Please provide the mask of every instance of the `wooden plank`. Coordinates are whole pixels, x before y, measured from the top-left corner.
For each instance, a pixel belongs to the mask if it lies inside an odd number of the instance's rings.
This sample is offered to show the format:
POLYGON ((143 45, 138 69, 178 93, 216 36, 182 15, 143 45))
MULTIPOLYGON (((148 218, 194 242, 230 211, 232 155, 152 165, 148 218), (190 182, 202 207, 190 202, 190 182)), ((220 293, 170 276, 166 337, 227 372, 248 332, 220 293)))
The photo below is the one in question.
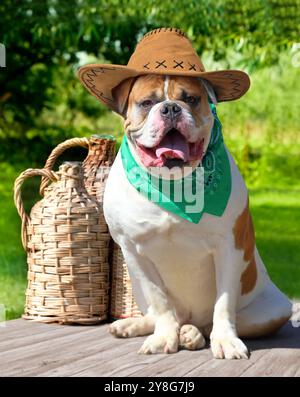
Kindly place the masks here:
POLYGON ((0 327, 0 334, 1 340, 8 340, 20 337, 25 334, 37 333, 41 333, 49 330, 49 325, 53 329, 59 326, 56 324, 46 324, 28 321, 21 319, 10 321, 5 323, 6 325, 0 327))
POLYGON ((182 376, 189 377, 225 377, 229 376, 236 377, 241 376, 242 373, 249 368, 255 363, 257 359, 266 354, 266 351, 253 352, 249 360, 244 359, 242 360, 222 360, 214 359, 211 354, 211 359, 204 363, 206 365, 197 366, 190 371, 188 371, 182 376))
POLYGON ((243 372, 242 377, 251 377, 255 376, 264 377, 287 377, 295 376, 300 366, 300 351, 295 349, 273 349, 268 351, 258 360, 250 368, 243 372))
POLYGON ((33 370, 37 370, 42 363, 52 361, 58 364, 66 356, 74 354, 78 356, 84 356, 86 350, 94 347, 97 342, 101 343, 104 339, 108 337, 107 332, 102 333, 105 329, 101 331, 99 327, 88 328, 86 331, 79 330, 79 332, 74 328, 72 334, 70 331, 68 334, 51 338, 50 334, 47 341, 43 341, 14 349, 1 353, 0 370, 0 374, 3 376, 8 376, 25 374, 33 370))
POLYGON ((181 377, 188 371, 192 369, 196 366, 200 366, 205 364, 211 357, 210 349, 206 348, 196 351, 192 351, 182 350, 177 353, 169 355, 161 355, 161 359, 154 363, 144 368, 144 369, 132 372, 128 375, 133 376, 161 376, 168 377, 177 376, 181 377))
MULTIPOLYGON (((55 331, 56 330, 64 330, 65 333, 68 334, 70 329, 76 328, 77 332, 87 330, 92 326, 78 325, 62 325, 55 323, 41 323, 22 319, 18 319, 13 326, 10 325, 11 321, 7 322, 5 327, 1 328, 0 326, 0 342, 2 347, 2 342, 6 343, 5 342, 9 343, 14 340, 22 339, 24 336, 37 335, 55 331)), ((96 325, 95 327, 99 327, 102 325, 96 325)))
MULTIPOLYGON (((72 376, 77 376, 81 377, 88 376, 96 377, 127 376, 133 370, 141 369, 144 370, 151 363, 161 360, 161 355, 141 355, 137 353, 142 343, 132 340, 130 344, 123 343, 118 357, 106 356, 106 358, 103 354, 93 357, 94 364, 87 367, 83 367, 81 362, 76 372, 72 373, 72 376)), ((107 353, 111 354, 111 348, 107 353)), ((87 360, 90 364, 91 364, 91 360, 87 360)))
POLYGON ((129 352, 130 348, 125 351, 124 352, 120 345, 121 341, 119 340, 115 342, 111 338, 100 340, 92 343, 90 342, 83 345, 81 350, 76 348, 71 349, 69 348, 61 353, 57 351, 46 356, 47 360, 43 362, 41 367, 40 364, 40 359, 36 358, 34 365, 31 365, 31 369, 26 371, 26 376, 69 376, 80 369, 81 370, 97 362, 102 366, 106 365, 105 359, 118 361, 120 356, 129 352))
MULTIPOLYGON (((83 334, 91 329, 85 326, 75 327, 64 325, 54 326, 49 324, 47 328, 40 328, 40 326, 36 324, 37 326, 29 329, 25 329, 24 333, 17 334, 7 340, 0 332, 0 353, 5 352, 26 346, 43 342, 47 343, 53 339, 63 336, 67 336, 71 334, 83 334)), ((97 328, 99 331, 99 336, 105 332, 102 328, 98 326, 97 328)))
POLYGON ((75 360, 66 361, 63 365, 58 366, 39 373, 41 376, 86 376, 104 376, 104 374, 109 374, 125 362, 128 362, 134 351, 134 357, 142 357, 137 354, 137 351, 141 343, 143 338, 123 339, 115 338, 110 335, 109 334, 104 344, 95 347, 91 353, 82 355, 82 356, 75 360))
POLYGON ((300 377, 300 363, 298 369, 296 372, 294 376, 296 377, 300 377))
MULTIPOLYGON (((157 362, 161 362, 164 359, 161 354, 147 355, 140 355, 135 351, 127 355, 127 359, 122 362, 118 362, 116 367, 106 374, 105 376, 110 377, 115 377, 115 376, 119 377, 140 376, 134 373, 141 371, 143 374, 142 376, 148 376, 144 374, 148 369, 154 362, 154 366, 157 362)), ((111 367, 113 363, 111 361, 110 365, 111 367)))

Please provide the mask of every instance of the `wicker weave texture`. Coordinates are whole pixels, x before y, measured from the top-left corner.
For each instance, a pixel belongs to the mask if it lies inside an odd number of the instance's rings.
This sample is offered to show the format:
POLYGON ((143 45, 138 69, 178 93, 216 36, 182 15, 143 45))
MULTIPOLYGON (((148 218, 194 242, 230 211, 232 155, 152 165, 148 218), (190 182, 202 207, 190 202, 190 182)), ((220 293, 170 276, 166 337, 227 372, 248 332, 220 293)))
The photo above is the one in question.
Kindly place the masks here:
POLYGON ((124 260, 122 252, 120 248, 117 244, 114 244, 113 250, 112 261, 112 280, 111 291, 110 314, 112 318, 117 319, 125 318, 130 317, 138 317, 143 316, 139 309, 134 298, 132 289, 132 285, 128 271, 128 268, 124 260))
POLYGON ((111 139, 106 139, 96 136, 92 136, 89 140, 89 149, 88 154, 86 158, 83 163, 85 184, 87 190, 89 194, 95 197, 101 206, 103 205, 103 198, 106 182, 109 172, 114 160, 115 154, 115 141, 111 139))
MULTIPOLYGON (((89 196, 84 186, 82 168, 79 163, 68 163, 61 165, 58 175, 59 180, 47 189, 47 194, 42 200, 35 204, 31 211, 30 216, 22 217, 22 222, 25 229, 28 264, 28 286, 26 292, 26 300, 24 318, 47 322, 94 324, 106 319, 108 312, 109 282, 109 271, 108 258, 110 237, 107 231, 107 226, 101 215, 102 209, 93 197, 89 196)), ((21 216, 22 211, 18 206, 20 202, 20 188, 24 179, 34 174, 24 172, 15 182, 15 202, 21 216)))

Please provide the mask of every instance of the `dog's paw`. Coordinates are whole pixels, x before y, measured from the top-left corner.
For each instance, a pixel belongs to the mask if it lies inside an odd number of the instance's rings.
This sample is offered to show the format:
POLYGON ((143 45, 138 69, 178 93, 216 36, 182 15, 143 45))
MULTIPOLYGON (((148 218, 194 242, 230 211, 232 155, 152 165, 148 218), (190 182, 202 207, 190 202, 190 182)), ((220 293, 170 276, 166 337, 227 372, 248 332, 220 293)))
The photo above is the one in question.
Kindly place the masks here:
POLYGON ((165 353, 169 354, 170 353, 174 353, 178 351, 178 336, 177 332, 167 334, 163 335, 155 334, 151 335, 146 339, 138 353, 141 354, 148 354, 165 353))
POLYGON ((189 350, 195 350, 203 348, 206 344, 205 339, 199 330, 194 325, 188 324, 186 324, 181 327, 179 337, 179 346, 189 350))
POLYGON ((124 319, 118 320, 114 322, 108 327, 108 331, 113 335, 120 338, 126 338, 140 336, 138 335, 143 335, 143 325, 141 321, 138 321, 141 319, 131 318, 128 318, 124 319))
POLYGON ((217 337, 211 336, 211 349, 214 357, 218 359, 248 359, 249 355, 248 350, 244 343, 236 336, 224 336, 222 337, 217 337))

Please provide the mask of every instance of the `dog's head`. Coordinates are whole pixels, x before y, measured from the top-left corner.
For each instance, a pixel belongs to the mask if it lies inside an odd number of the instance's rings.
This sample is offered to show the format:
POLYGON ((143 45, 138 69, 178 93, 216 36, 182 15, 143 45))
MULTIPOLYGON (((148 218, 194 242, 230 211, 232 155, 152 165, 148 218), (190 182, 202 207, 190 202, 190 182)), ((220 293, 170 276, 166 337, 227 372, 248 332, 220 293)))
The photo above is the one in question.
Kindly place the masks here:
POLYGON ((215 101, 213 90, 205 83, 196 77, 168 76, 150 74, 141 76, 134 80, 130 79, 126 80, 114 90, 114 95, 119 112, 125 119, 125 132, 136 156, 145 167, 158 167, 167 166, 168 168, 188 166, 193 168, 197 166, 203 157, 210 139, 210 135, 214 120, 209 104, 209 96, 215 101))

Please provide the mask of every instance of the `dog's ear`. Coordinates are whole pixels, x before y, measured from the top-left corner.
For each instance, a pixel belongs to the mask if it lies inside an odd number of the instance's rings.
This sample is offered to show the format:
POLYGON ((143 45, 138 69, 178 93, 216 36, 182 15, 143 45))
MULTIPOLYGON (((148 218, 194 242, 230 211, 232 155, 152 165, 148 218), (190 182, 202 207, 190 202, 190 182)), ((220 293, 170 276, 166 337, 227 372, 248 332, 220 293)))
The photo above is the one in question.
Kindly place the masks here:
POLYGON ((212 103, 216 106, 217 104, 217 100, 215 92, 212 86, 207 80, 200 78, 200 81, 204 87, 207 93, 208 97, 212 103))
POLYGON ((120 83, 119 85, 112 89, 112 94, 114 101, 115 107, 115 111, 123 117, 126 118, 126 114, 128 105, 128 99, 131 89, 136 78, 128 78, 120 83))

